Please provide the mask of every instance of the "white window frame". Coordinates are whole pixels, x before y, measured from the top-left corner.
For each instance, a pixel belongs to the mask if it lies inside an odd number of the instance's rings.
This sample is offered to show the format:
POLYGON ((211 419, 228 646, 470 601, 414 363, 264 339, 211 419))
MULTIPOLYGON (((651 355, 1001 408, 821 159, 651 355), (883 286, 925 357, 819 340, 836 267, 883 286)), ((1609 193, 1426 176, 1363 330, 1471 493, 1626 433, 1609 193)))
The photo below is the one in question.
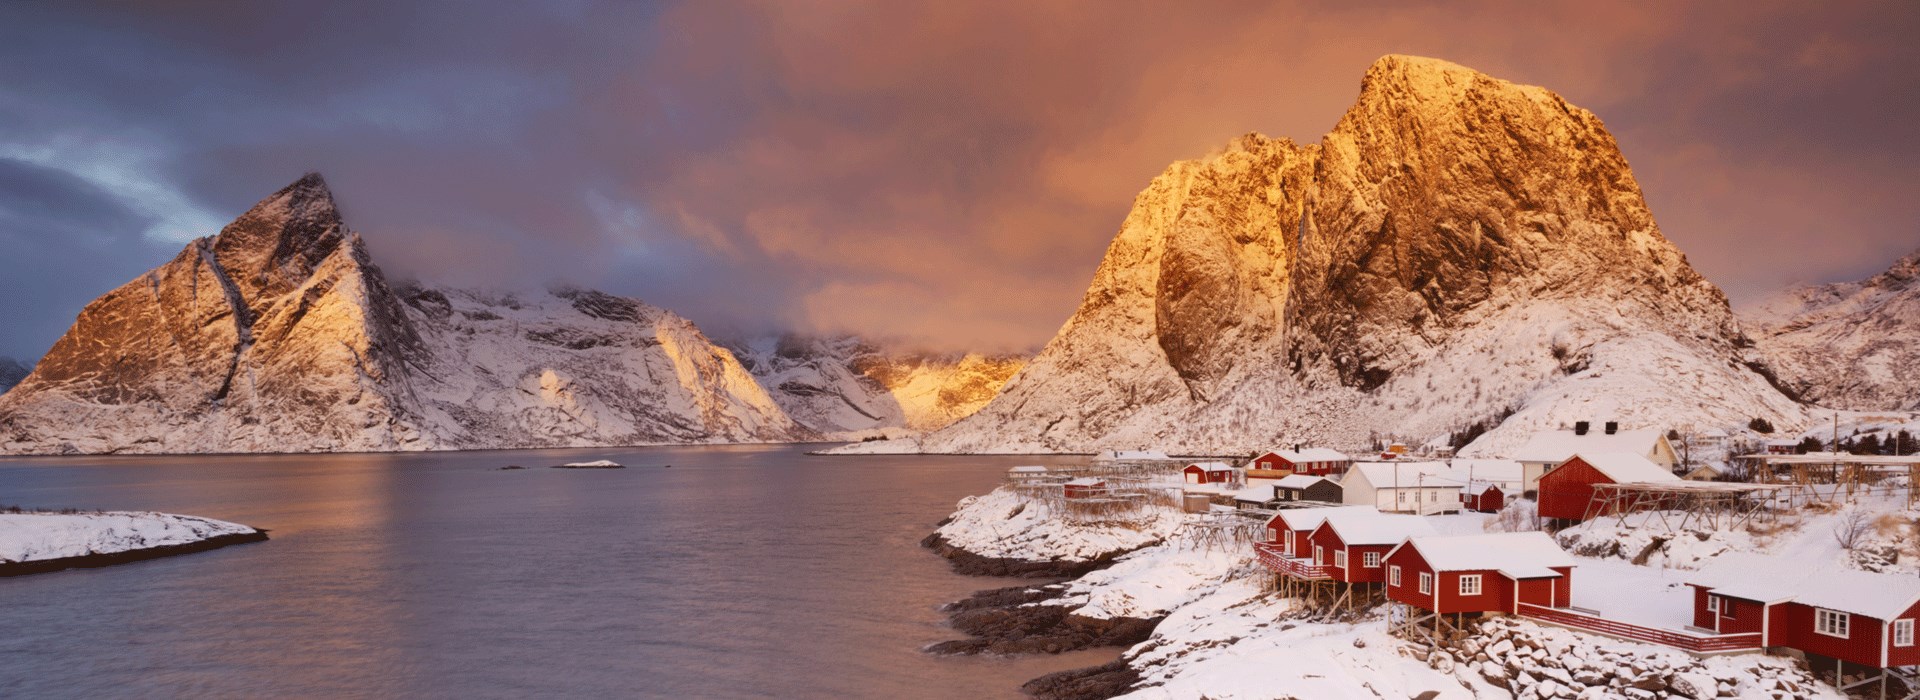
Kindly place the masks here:
POLYGON ((1433 575, 1429 572, 1420 572, 1418 579, 1418 589, 1421 594, 1431 594, 1433 591, 1433 575))
POLYGON ((1370 552, 1363 552, 1363 568, 1378 568, 1381 564, 1381 553, 1369 551, 1370 552))
POLYGON ((1478 574, 1470 574, 1459 576, 1459 594, 1463 596, 1477 596, 1482 594, 1483 590, 1483 586, 1482 575, 1478 574))
POLYGON ((1279 541, 1278 529, 1270 527, 1266 529, 1269 542, 1270 541, 1279 541))
POLYGON ((1720 596, 1709 594, 1707 596, 1707 611, 1717 614, 1720 610, 1720 596))
POLYGON ((1893 622, 1893 645, 1898 646, 1914 646, 1915 620, 1911 619, 1898 619, 1893 622))
POLYGON ((1344 569, 1348 568, 1348 553, 1343 549, 1335 551, 1334 562, 1335 567, 1344 569))
POLYGON ((1315 566, 1322 566, 1326 565, 1325 550, 1323 546, 1315 544, 1313 547, 1313 561, 1315 566))
POLYGON ((1815 632, 1822 635, 1845 639, 1850 639, 1850 613, 1820 608, 1815 608, 1815 632))
POLYGON ((1402 571, 1401 567, 1397 565, 1388 567, 1388 576, 1389 586, 1397 588, 1402 586, 1402 571))

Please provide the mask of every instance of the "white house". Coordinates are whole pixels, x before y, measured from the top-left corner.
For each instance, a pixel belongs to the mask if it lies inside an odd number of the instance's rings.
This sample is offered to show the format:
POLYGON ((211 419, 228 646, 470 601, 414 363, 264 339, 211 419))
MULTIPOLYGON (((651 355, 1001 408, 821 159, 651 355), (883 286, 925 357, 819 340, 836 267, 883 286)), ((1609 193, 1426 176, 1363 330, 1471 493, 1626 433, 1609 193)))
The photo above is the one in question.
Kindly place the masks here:
POLYGON ((1655 463, 1670 470, 1679 462, 1677 454, 1663 432, 1656 429, 1619 430, 1616 423, 1610 422, 1600 425, 1591 425, 1582 421, 1572 430, 1538 432, 1512 456, 1523 466, 1523 491, 1537 490, 1540 476, 1577 454, 1628 453, 1640 455, 1655 463))
POLYGON ((1461 507, 1460 490, 1467 480, 1463 474, 1444 463, 1435 461, 1395 461, 1386 462, 1355 462, 1341 481, 1344 503, 1350 505, 1370 505, 1383 512, 1402 512, 1424 514, 1458 511, 1461 507))

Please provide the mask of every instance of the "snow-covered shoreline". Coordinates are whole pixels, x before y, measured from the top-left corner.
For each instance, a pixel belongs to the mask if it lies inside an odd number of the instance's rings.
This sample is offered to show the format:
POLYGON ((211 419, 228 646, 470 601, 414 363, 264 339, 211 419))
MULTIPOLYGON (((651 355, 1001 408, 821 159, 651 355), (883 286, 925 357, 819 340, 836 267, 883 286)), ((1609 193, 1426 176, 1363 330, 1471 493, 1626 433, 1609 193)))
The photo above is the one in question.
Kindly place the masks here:
POLYGON ((209 550, 236 544, 267 540, 267 532, 245 525, 200 517, 152 512, 0 512, 0 576, 13 576, 78 568, 91 568, 209 550))

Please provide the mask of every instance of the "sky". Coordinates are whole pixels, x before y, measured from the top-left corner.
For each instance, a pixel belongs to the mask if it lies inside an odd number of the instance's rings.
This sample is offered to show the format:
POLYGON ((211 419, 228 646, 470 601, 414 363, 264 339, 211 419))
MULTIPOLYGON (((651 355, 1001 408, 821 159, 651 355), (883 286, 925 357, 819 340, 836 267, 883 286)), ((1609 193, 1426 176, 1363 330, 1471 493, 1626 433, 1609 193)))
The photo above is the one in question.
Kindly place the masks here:
POLYGON ((475 286, 584 285, 636 296, 690 317, 715 336, 781 331, 852 332, 938 350, 1029 351, 1046 342, 1073 311, 1136 193, 1171 162, 1204 156, 1247 131, 1317 142, 1353 100, 1367 65, 1389 52, 1441 57, 1512 81, 1546 86, 1599 115, 1618 138, 1664 233, 1739 304, 1791 284, 1865 278, 1920 246, 1920 128, 1920 3, 1154 2, 596 2, 383 1, 96 3, 0 2, 0 354, 32 359, 46 350, 88 301, 154 267, 307 170, 325 174, 346 217, 390 276, 475 286))

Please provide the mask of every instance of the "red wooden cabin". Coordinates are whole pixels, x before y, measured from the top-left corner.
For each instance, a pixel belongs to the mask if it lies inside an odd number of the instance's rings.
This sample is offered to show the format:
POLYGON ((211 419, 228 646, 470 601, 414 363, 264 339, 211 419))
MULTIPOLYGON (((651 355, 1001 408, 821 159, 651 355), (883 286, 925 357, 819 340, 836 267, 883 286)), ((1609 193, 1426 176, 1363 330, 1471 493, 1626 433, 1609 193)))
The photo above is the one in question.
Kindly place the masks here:
POLYGON ((1461 497, 1463 509, 1483 513, 1492 513, 1497 512, 1504 508, 1506 495, 1497 485, 1490 482, 1474 481, 1463 487, 1461 497))
POLYGON ((1454 536, 1415 537, 1390 551, 1385 558, 1387 595, 1392 600, 1439 613, 1514 613, 1522 604, 1553 608, 1571 605, 1571 573, 1576 561, 1542 531, 1454 536))
POLYGON ((1412 537, 1435 535, 1435 531, 1423 516, 1349 511, 1331 514, 1310 534, 1308 554, 1316 565, 1331 566, 1331 578, 1346 583, 1378 583, 1387 580, 1382 562, 1387 552, 1412 537))
POLYGON ((1069 481, 1064 484, 1064 497, 1070 499, 1080 499, 1106 495, 1108 491, 1107 483, 1101 479, 1089 477, 1084 477, 1069 481))
POLYGON ((1228 483, 1233 482, 1234 469, 1225 463, 1215 462, 1189 464, 1182 470, 1186 483, 1195 484, 1228 483))
POLYGON ((1880 668, 1920 665, 1920 645, 1916 644, 1915 626, 1920 624, 1920 581, 1910 576, 1882 574, 1832 567, 1812 567, 1802 560, 1745 553, 1721 554, 1687 582, 1695 591, 1694 626, 1724 634, 1759 632, 1764 647, 1783 647, 1855 665, 1880 668))
POLYGON ((1309 448, 1301 450, 1277 450, 1264 453, 1248 464, 1250 469, 1269 471, 1285 471, 1290 473, 1320 476, 1337 476, 1344 473, 1353 461, 1347 455, 1327 448, 1309 448))
POLYGON ((1284 555, 1290 558, 1308 558, 1311 554, 1310 535, 1331 515, 1344 512, 1380 513, 1372 506, 1339 506, 1335 507, 1289 509, 1281 510, 1269 519, 1266 524, 1267 542, 1278 547, 1284 555))
MULTIPOLYGON (((1539 481, 1539 513, 1549 519, 1580 521, 1586 518, 1596 484, 1654 483, 1681 481, 1672 472, 1640 455, 1628 453, 1604 453, 1592 455, 1575 455, 1543 475, 1539 481)), ((1612 513, 1597 513, 1594 515, 1607 515, 1612 513)))

